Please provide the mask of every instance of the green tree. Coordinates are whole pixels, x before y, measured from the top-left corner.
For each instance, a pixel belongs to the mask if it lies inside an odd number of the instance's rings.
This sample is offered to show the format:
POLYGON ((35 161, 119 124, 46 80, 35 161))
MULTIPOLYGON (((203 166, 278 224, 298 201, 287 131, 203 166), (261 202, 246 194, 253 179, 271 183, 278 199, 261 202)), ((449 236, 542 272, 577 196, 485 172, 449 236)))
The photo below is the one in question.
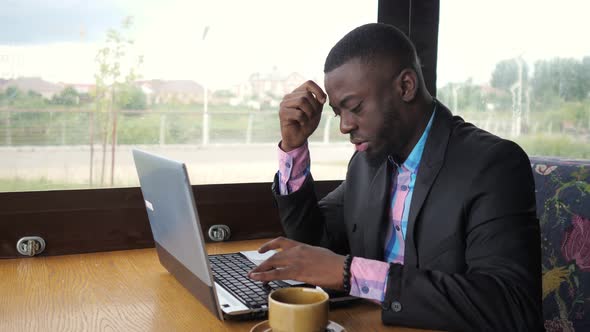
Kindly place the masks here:
POLYGON ((449 83, 437 90, 437 97, 442 101, 451 107, 453 112, 461 113, 467 111, 481 111, 486 109, 483 103, 482 92, 481 87, 473 83, 473 79, 469 77, 466 81, 457 83, 449 83))
POLYGON ((555 61, 540 60, 535 63, 534 75, 532 79, 532 86, 535 103, 539 104, 539 108, 543 109, 547 107, 551 107, 554 105, 548 105, 553 101, 559 103, 559 71, 555 61))
POLYGON ((570 58, 569 58, 559 60, 559 80, 560 84, 559 89, 559 95, 566 101, 583 100, 587 93, 586 85, 582 80, 582 65, 580 61, 570 58))
MULTIPOLYGON (((134 85, 138 78, 137 69, 144 61, 141 55, 136 59, 132 59, 128 53, 135 42, 129 37, 130 29, 133 23, 132 17, 126 17, 121 24, 120 30, 112 29, 107 30, 106 45, 98 51, 95 60, 99 68, 95 76, 96 87, 95 92, 95 113, 101 116, 99 120, 102 124, 102 140, 103 150, 101 176, 101 185, 104 185, 104 180, 106 156, 106 147, 109 137, 111 141, 111 170, 110 185, 114 184, 115 156, 118 112, 120 106, 128 104, 129 96, 126 92, 131 90, 130 86, 134 85), (131 64, 128 68, 124 68, 124 64, 131 64), (124 76, 122 70, 128 71, 124 76)), ((94 149, 93 148, 93 125, 91 125, 90 174, 90 185, 92 185, 93 172, 92 170, 94 149)))
POLYGON ((117 107, 121 109, 138 110, 143 110, 147 108, 147 97, 140 87, 130 84, 122 84, 116 96, 116 101, 117 107))
POLYGON ((545 103, 552 105, 561 103, 557 100, 554 100, 559 98, 565 101, 581 101, 587 98, 590 91, 590 57, 585 57, 581 61, 573 58, 556 58, 548 60, 541 60, 536 62, 534 76, 532 80, 532 86, 534 95, 538 102, 545 103))
POLYGON ((80 102, 80 96, 76 90, 73 87, 69 86, 64 89, 58 94, 53 96, 51 102, 54 104, 67 106, 71 106, 78 105, 80 102))
POLYGON ((522 74, 523 86, 527 86, 526 85, 528 81, 529 73, 528 65, 522 59, 518 58, 512 58, 514 59, 503 60, 497 63, 491 77, 491 86, 495 88, 507 90, 509 91, 512 87, 518 81, 519 77, 519 70, 522 70, 522 74))
POLYGON ((16 86, 9 86, 5 89, 4 93, 0 94, 0 97, 3 105, 7 105, 14 106, 14 105, 16 101, 22 93, 16 86))
POLYGON ((30 90, 26 92, 22 91, 16 86, 8 86, 3 93, 0 93, 0 105, 4 105, 22 109, 29 109, 42 108, 46 106, 47 100, 40 94, 34 91, 30 90))

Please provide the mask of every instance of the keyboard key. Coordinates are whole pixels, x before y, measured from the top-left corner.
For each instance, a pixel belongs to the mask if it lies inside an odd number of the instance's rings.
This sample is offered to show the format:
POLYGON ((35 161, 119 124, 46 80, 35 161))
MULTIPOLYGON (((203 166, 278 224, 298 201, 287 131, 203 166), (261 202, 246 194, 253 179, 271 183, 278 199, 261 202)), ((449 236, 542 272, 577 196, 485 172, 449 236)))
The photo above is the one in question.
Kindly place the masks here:
POLYGON ((243 256, 239 254, 227 254, 225 255, 217 255, 209 257, 215 281, 247 305, 254 308, 267 305, 268 294, 275 289, 285 287, 282 283, 272 282, 265 285, 261 282, 252 280, 247 277, 247 273, 255 267, 253 263, 243 256))

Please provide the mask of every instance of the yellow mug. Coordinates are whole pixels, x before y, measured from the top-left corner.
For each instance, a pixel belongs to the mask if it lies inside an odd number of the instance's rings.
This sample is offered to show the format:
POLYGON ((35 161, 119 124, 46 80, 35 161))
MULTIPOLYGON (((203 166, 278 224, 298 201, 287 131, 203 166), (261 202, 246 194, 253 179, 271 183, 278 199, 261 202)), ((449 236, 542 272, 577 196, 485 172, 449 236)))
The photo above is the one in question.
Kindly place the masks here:
POLYGON ((329 300, 329 295, 320 289, 299 287, 291 287, 276 290, 269 294, 269 324, 273 332, 324 332, 328 324, 329 300))

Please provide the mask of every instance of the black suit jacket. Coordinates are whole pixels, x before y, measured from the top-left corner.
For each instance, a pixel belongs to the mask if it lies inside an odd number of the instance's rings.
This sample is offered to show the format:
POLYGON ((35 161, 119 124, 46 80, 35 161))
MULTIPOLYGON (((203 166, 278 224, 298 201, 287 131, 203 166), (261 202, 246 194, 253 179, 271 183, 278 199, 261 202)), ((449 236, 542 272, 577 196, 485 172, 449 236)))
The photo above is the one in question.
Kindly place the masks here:
MULTIPOLYGON (((424 150, 417 176, 409 213, 404 264, 391 264, 382 315, 383 323, 423 328, 464 331, 542 331, 540 232, 536 217, 534 185, 529 159, 518 145, 483 131, 455 116, 439 104, 424 150)), ((320 201, 315 197, 313 180, 310 175, 298 191, 284 196, 278 194, 276 176, 273 188, 285 235, 296 240, 329 248, 339 253, 379 260, 384 258, 384 240, 388 219, 387 210, 392 169, 388 161, 377 167, 370 167, 363 152, 354 154, 349 163, 346 181, 320 201)))

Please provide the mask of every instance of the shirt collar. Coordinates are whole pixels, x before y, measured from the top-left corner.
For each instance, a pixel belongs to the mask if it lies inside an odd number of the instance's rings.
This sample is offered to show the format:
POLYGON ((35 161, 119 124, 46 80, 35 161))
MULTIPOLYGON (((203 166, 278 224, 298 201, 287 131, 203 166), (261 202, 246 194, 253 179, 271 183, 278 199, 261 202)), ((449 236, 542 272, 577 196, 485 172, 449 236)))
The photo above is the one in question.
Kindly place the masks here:
POLYGON ((417 173, 418 168, 422 157, 426 141, 429 133, 432 126, 433 119, 436 112, 437 106, 436 100, 435 102, 434 109, 432 114, 426 127, 420 139, 414 147, 408 157, 404 162, 399 169, 399 171, 409 171, 412 173, 417 173))

